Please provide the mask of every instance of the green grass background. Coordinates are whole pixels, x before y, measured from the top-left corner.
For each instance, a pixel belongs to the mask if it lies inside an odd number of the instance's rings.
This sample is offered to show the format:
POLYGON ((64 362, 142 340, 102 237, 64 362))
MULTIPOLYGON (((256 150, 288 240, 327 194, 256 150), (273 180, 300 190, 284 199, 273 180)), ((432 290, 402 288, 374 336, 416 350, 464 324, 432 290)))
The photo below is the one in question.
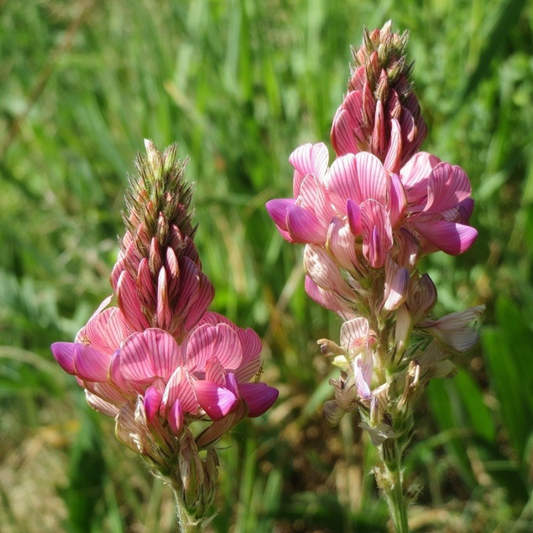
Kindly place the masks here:
POLYGON ((197 241, 205 270, 218 290, 212 308, 242 325, 255 328, 264 340, 265 380, 281 388, 280 398, 273 410, 257 420, 245 422, 221 442, 221 472, 213 532, 387 532, 387 511, 368 472, 374 452, 352 418, 346 417, 339 428, 331 429, 322 421, 321 404, 329 397, 330 368, 317 351, 316 338, 338 336, 339 321, 310 301, 303 290, 302 249, 282 241, 265 211, 265 200, 291 195, 292 173, 287 157, 300 143, 327 141, 332 117, 346 88, 351 45, 359 46, 363 25, 372 29, 392 18, 395 29, 410 30, 409 58, 415 62, 413 79, 430 132, 423 148, 467 170, 477 203, 472 222, 480 231, 474 247, 458 259, 436 254, 424 263, 439 288, 439 312, 451 312, 481 303, 488 305, 478 349, 457 361, 461 371, 455 380, 432 383, 417 410, 417 432, 406 461, 407 479, 422 490, 410 513, 413 532, 533 532, 533 127, 533 10, 525 0, 181 0, 2 0, 0 4, 0 524, 1 532, 160 533, 175 531, 171 492, 113 438, 113 423, 86 407, 81 389, 54 362, 48 346, 56 340, 71 340, 109 290, 108 276, 115 259, 127 178, 144 138, 152 138, 160 149, 177 140, 181 157, 191 156, 186 175, 196 183, 197 241))

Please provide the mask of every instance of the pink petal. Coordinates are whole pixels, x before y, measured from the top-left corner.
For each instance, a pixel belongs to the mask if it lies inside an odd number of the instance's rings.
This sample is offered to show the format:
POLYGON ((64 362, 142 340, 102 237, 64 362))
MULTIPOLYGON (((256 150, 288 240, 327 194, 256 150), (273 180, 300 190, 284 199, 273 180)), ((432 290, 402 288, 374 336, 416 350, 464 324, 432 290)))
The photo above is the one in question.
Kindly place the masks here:
POLYGON ((401 222, 407 207, 407 201, 405 192, 402 184, 397 174, 392 174, 390 178, 390 194, 389 207, 391 224, 393 228, 398 226, 401 222))
POLYGON ((193 386, 190 381, 188 373, 184 368, 178 367, 169 379, 164 391, 161 404, 161 410, 164 412, 168 407, 173 405, 178 399, 184 412, 195 414, 198 408, 198 403, 193 386))
POLYGON ((115 405, 104 400, 98 396, 86 390, 85 393, 87 402, 90 407, 95 410, 107 416, 114 418, 120 411, 119 407, 115 405))
POLYGON ((146 391, 144 397, 144 404, 146 415, 147 421, 150 422, 152 421, 159 410, 162 398, 162 394, 157 386, 150 386, 146 391))
POLYGON ((408 287, 410 278, 409 273, 406 269, 399 267, 388 255, 385 264, 385 274, 386 274, 384 290, 384 298, 383 309, 391 311, 396 309, 406 300, 408 293, 408 287))
POLYGON ((240 366, 235 370, 235 374, 239 382, 247 382, 259 371, 261 364, 260 354, 262 350, 262 345, 261 340, 255 331, 248 329, 244 330, 240 329, 238 333, 243 352, 243 358, 240 366))
POLYGON ((372 377, 373 367, 372 356, 365 351, 361 354, 357 356, 354 362, 354 374, 357 392, 360 398, 367 400, 372 398, 370 387, 372 377))
POLYGON ((309 143, 295 149, 289 158, 291 165, 303 176, 311 174, 318 178, 319 178, 325 173, 328 164, 329 156, 327 148, 323 143, 320 143, 313 145, 309 143))
POLYGON ((206 360, 212 357, 217 357, 221 364, 226 370, 238 368, 242 361, 242 349, 238 336, 234 330, 226 324, 221 323, 214 326, 205 324, 197 328, 192 334, 187 347, 187 367, 190 371, 197 370, 203 370, 206 360))
POLYGON ((172 319, 172 312, 170 308, 168 289, 168 284, 166 270, 161 268, 158 276, 157 299, 157 306, 156 311, 157 325, 161 328, 166 330, 170 327, 172 319))
POLYGON ((87 381, 102 382, 107 381, 109 364, 111 359, 109 356, 89 346, 81 344, 75 344, 73 362, 76 375, 80 378, 87 381))
POLYGON ((346 206, 347 216, 349 224, 351 231, 354 236, 359 236, 362 232, 361 213, 360 206, 356 202, 348 198, 346 206))
POLYGON ((427 193, 427 180, 432 170, 440 161, 438 157, 426 152, 418 152, 401 168, 400 173, 401 180, 407 192, 407 196, 409 204, 418 203, 421 197, 425 197, 427 193))
POLYGON ((469 180, 464 170, 457 166, 452 166, 447 163, 439 163, 433 170, 428 179, 428 200, 424 212, 429 213, 439 213, 456 206, 471 195, 471 188, 469 180))
POLYGON ((235 410, 228 415, 222 418, 221 420, 213 422, 210 427, 209 427, 197 437, 196 442, 199 449, 211 445, 225 433, 246 416, 246 412, 247 410, 244 402, 239 402, 235 410))
POLYGON ((359 197, 353 197, 360 203, 368 199, 373 199, 383 205, 387 205, 388 187, 388 179, 387 174, 380 160, 374 155, 367 152, 360 152, 355 156, 360 195, 359 197))
POLYGON ((288 208, 294 205, 295 200, 290 198, 284 198, 280 199, 276 199, 268 201, 265 206, 270 216, 276 225, 282 230, 287 231, 287 226, 286 222, 287 216, 287 212, 288 208))
POLYGON ((354 126, 349 113, 341 106, 337 111, 333 120, 331 132, 331 142, 334 149, 339 157, 348 153, 357 153, 358 150, 353 132, 354 126))
POLYGON ((225 371, 219 360, 215 357, 212 357, 207 360, 206 365, 206 370, 205 379, 221 387, 226 387, 225 371))
POLYGON ((194 327, 203 315, 205 314, 206 310, 214 298, 214 288, 209 279, 206 275, 201 272, 199 274, 199 285, 197 291, 197 295, 193 305, 189 308, 185 323, 185 327, 187 332, 194 327))
POLYGON ((392 236, 392 229, 390 223, 389 216, 386 210, 382 205, 375 201, 370 199, 365 201, 361 206, 361 217, 363 229, 363 253, 373 268, 380 268, 384 265, 386 252, 391 248, 393 243, 392 236))
POLYGON ((444 221, 433 221, 417 222, 413 226, 428 242, 446 253, 453 255, 457 255, 466 251, 472 245, 478 234, 477 230, 471 227, 456 223, 444 221))
POLYGON ((124 379, 142 383, 149 382, 155 377, 161 377, 166 382, 181 361, 181 351, 173 337, 165 331, 155 328, 150 328, 140 333, 134 333, 126 340, 120 353, 120 370, 124 379))
POLYGON ((304 266, 307 273, 318 286, 324 289, 332 291, 348 299, 353 299, 353 292, 341 275, 337 266, 333 260, 323 248, 317 246, 307 245, 304 252, 304 266))
POLYGON ((357 354, 360 350, 361 346, 365 346, 369 341, 369 324, 367 319, 362 317, 358 317, 344 322, 341 327, 340 338, 341 346, 347 350, 348 354, 352 356, 357 354))
POLYGON ((234 407, 238 401, 236 397, 232 392, 225 388, 217 385, 208 381, 197 381, 195 386, 198 402, 212 420, 219 420, 228 414, 234 407))
POLYGON ((399 171, 400 167, 402 152, 401 129, 397 119, 391 119, 391 130, 389 143, 384 163, 384 167, 388 172, 395 173, 399 171))
POLYGON ((77 343, 67 342, 56 342, 51 345, 51 350, 56 360, 61 367, 69 374, 73 375, 75 374, 75 370, 73 361, 74 357, 74 348, 77 343))
POLYGON ((137 290, 135 282, 129 273, 125 271, 120 276, 116 289, 117 295, 118 305, 132 329, 137 331, 145 329, 149 327, 149 323, 141 310, 141 305, 137 294, 137 290))
POLYGON ((274 403, 280 394, 278 390, 263 383, 245 383, 243 384, 239 384, 239 388, 241 396, 248 408, 248 417, 254 418, 259 416, 266 412, 274 403))
POLYGON ((339 219, 335 217, 329 227, 328 233, 327 246, 337 263, 343 268, 353 272, 359 262, 356 255, 355 244, 355 238, 351 231, 349 226, 339 219))
POLYGON ((174 434, 179 435, 181 432, 182 427, 183 429, 184 417, 182 407, 179 400, 176 400, 169 411, 167 417, 170 426, 174 434))
POLYGON ((314 243, 319 244, 324 243, 326 238, 327 228, 320 223, 315 214, 296 205, 288 207, 287 216, 287 226, 288 232, 294 242, 299 243, 314 243))
POLYGON ((347 319, 353 316, 353 312, 351 308, 345 300, 334 293, 323 289, 316 284, 309 276, 305 276, 305 289, 308 296, 321 306, 336 313, 343 318, 347 319))
POLYGON ((330 170, 328 186, 328 191, 332 202, 340 213, 346 214, 346 203, 348 199, 353 199, 359 203, 361 195, 358 183, 358 171, 356 163, 356 156, 352 154, 347 154, 336 159, 331 166, 330 170))

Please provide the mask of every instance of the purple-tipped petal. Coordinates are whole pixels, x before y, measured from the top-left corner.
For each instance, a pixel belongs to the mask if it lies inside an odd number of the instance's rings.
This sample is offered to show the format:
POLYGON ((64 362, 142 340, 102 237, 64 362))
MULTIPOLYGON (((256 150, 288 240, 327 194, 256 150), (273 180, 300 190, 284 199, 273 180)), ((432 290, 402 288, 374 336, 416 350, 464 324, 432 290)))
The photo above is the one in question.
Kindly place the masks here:
POLYGON ((429 243, 448 254, 453 255, 458 255, 468 250, 475 240, 478 234, 477 230, 469 226, 447 221, 433 221, 417 222, 415 228, 429 243))
POLYGON ((359 236, 362 232, 363 229, 361 219, 361 210, 359 205, 352 199, 348 199, 346 206, 347 216, 349 224, 351 231, 354 236, 359 236))
POLYGON ((111 358, 107 355, 89 346, 81 344, 75 344, 73 362, 76 375, 83 380, 87 381, 102 382, 107 381, 109 364, 111 358))
POLYGON ((299 243, 305 243, 322 244, 326 241, 327 228, 320 223, 315 214, 296 205, 294 205, 288 208, 287 215, 287 226, 288 232, 294 242, 299 243))
POLYGON ((168 407, 173 405, 178 400, 179 400, 182 410, 188 413, 197 413, 198 403, 194 389, 187 372, 184 368, 178 367, 169 379, 164 391, 161 403, 161 411, 165 411, 168 407))
POLYGON ((386 252, 391 248, 393 243, 391 226, 388 213, 381 203, 371 199, 365 201, 361 206, 361 218, 363 230, 363 253, 373 268, 381 268, 385 262, 386 252))
POLYGON ((174 434, 179 435, 183 426, 184 421, 183 410, 179 400, 176 400, 169 411, 167 417, 170 426, 174 434))
POLYGON ((147 420, 150 424, 159 410, 160 404, 161 404, 162 394, 157 386, 150 386, 146 391, 144 397, 144 404, 146 415, 147 420))
POLYGON ((74 351, 75 343, 69 342, 56 342, 51 345, 51 350, 56 360, 61 367, 69 374, 73 375, 75 374, 75 370, 73 361, 74 357, 74 351))
POLYGON ((263 383, 245 383, 243 384, 239 384, 239 388, 241 396, 248 408, 248 416, 252 418, 257 417, 263 414, 272 406, 279 396, 279 392, 278 390, 263 383))
POLYGON ((287 231, 287 225, 286 221, 288 208, 294 205, 295 200, 290 198, 284 198, 280 199, 274 199, 267 202, 265 206, 270 216, 276 225, 282 230, 287 231))
POLYGON ((212 420, 219 420, 228 414, 234 407, 238 401, 237 397, 232 392, 225 388, 217 385, 208 381, 196 381, 195 388, 199 404, 212 420))

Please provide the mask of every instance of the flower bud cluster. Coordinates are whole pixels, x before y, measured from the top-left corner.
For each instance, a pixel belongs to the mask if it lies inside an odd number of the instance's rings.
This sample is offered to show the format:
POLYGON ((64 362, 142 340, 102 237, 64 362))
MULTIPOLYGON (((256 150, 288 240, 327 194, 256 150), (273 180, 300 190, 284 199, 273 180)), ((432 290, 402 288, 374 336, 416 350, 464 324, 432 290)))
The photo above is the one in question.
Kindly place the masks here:
POLYGON ((261 416, 278 397, 278 390, 257 381, 261 373, 261 341, 253 330, 239 328, 224 316, 206 310, 214 295, 213 287, 203 271, 193 239, 196 230, 191 223, 191 186, 184 181, 184 164, 177 160, 175 145, 160 153, 150 141, 146 141, 147 155, 137 157, 138 178, 133 181, 125 220, 127 231, 121 242, 121 250, 110 279, 118 306, 109 306, 113 296, 106 299, 78 334, 74 342, 57 342, 52 345, 52 352, 63 369, 74 376, 85 391, 88 404, 102 414, 116 418, 116 437, 135 452, 140 454, 180 491, 180 499, 187 508, 201 517, 212 499, 218 464, 213 446, 220 437, 243 418, 261 416))
POLYGON ((324 414, 331 423, 337 423, 345 412, 360 410, 363 426, 376 446, 410 431, 413 403, 432 377, 453 376, 454 368, 449 358, 453 353, 468 351, 477 341, 477 332, 471 327, 484 310, 482 306, 436 319, 430 315, 437 300, 437 291, 430 277, 418 271, 419 259, 438 250, 456 256, 470 249, 478 233, 469 223, 474 204, 468 177, 462 168, 442 161, 430 153, 417 151, 427 132, 408 77, 411 70, 405 59, 406 34, 394 34, 388 22, 383 29, 366 33, 361 48, 354 53, 355 65, 346 96, 333 121, 331 139, 337 155, 330 167, 327 147, 322 143, 299 146, 288 159, 294 168, 293 197, 271 200, 265 206, 281 234, 288 242, 304 244, 305 288, 310 297, 322 306, 337 313, 343 320, 339 345, 324 339, 318 341, 322 349, 342 370, 340 379, 331 381, 336 398, 325 405, 324 414))

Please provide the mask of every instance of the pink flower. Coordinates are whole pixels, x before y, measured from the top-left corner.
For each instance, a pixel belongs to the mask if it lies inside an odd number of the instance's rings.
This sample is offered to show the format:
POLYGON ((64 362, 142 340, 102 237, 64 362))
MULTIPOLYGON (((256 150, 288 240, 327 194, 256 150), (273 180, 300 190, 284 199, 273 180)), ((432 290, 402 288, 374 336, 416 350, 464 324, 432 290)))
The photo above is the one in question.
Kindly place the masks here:
POLYGON ((336 159, 328 171, 327 166, 327 150, 324 144, 311 145, 307 144, 294 151, 290 159, 295 169, 294 178, 294 199, 281 199, 268 201, 266 207, 283 237, 292 242, 327 246, 342 267, 350 271, 366 271, 361 261, 367 262, 372 268, 381 268, 385 262, 386 255, 393 245, 393 230, 401 221, 405 206, 405 199, 399 178, 386 172, 381 162, 370 153, 347 154, 336 159))
POLYGON ((477 236, 477 230, 468 225, 474 204, 471 198, 471 188, 468 177, 462 168, 443 162, 435 156, 425 152, 419 152, 400 170, 400 178, 407 198, 406 228, 417 236, 425 253, 441 250, 452 255, 458 255, 469 249, 477 236))
POLYGON ((187 338, 180 344, 167 332, 158 328, 149 328, 140 332, 132 332, 119 308, 109 308, 93 317, 78 335, 75 343, 55 343, 52 347, 53 354, 65 371, 76 376, 80 385, 86 389, 88 403, 94 408, 109 416, 118 416, 123 408, 131 411, 132 401, 139 397, 142 401, 144 416, 148 425, 158 432, 166 426, 173 435, 179 435, 186 420, 203 419, 219 421, 236 411, 240 413, 238 419, 232 419, 233 424, 245 416, 256 417, 264 413, 276 400, 279 391, 262 383, 250 382, 260 369, 261 341, 252 329, 243 330, 216 313, 206 313, 187 338))

